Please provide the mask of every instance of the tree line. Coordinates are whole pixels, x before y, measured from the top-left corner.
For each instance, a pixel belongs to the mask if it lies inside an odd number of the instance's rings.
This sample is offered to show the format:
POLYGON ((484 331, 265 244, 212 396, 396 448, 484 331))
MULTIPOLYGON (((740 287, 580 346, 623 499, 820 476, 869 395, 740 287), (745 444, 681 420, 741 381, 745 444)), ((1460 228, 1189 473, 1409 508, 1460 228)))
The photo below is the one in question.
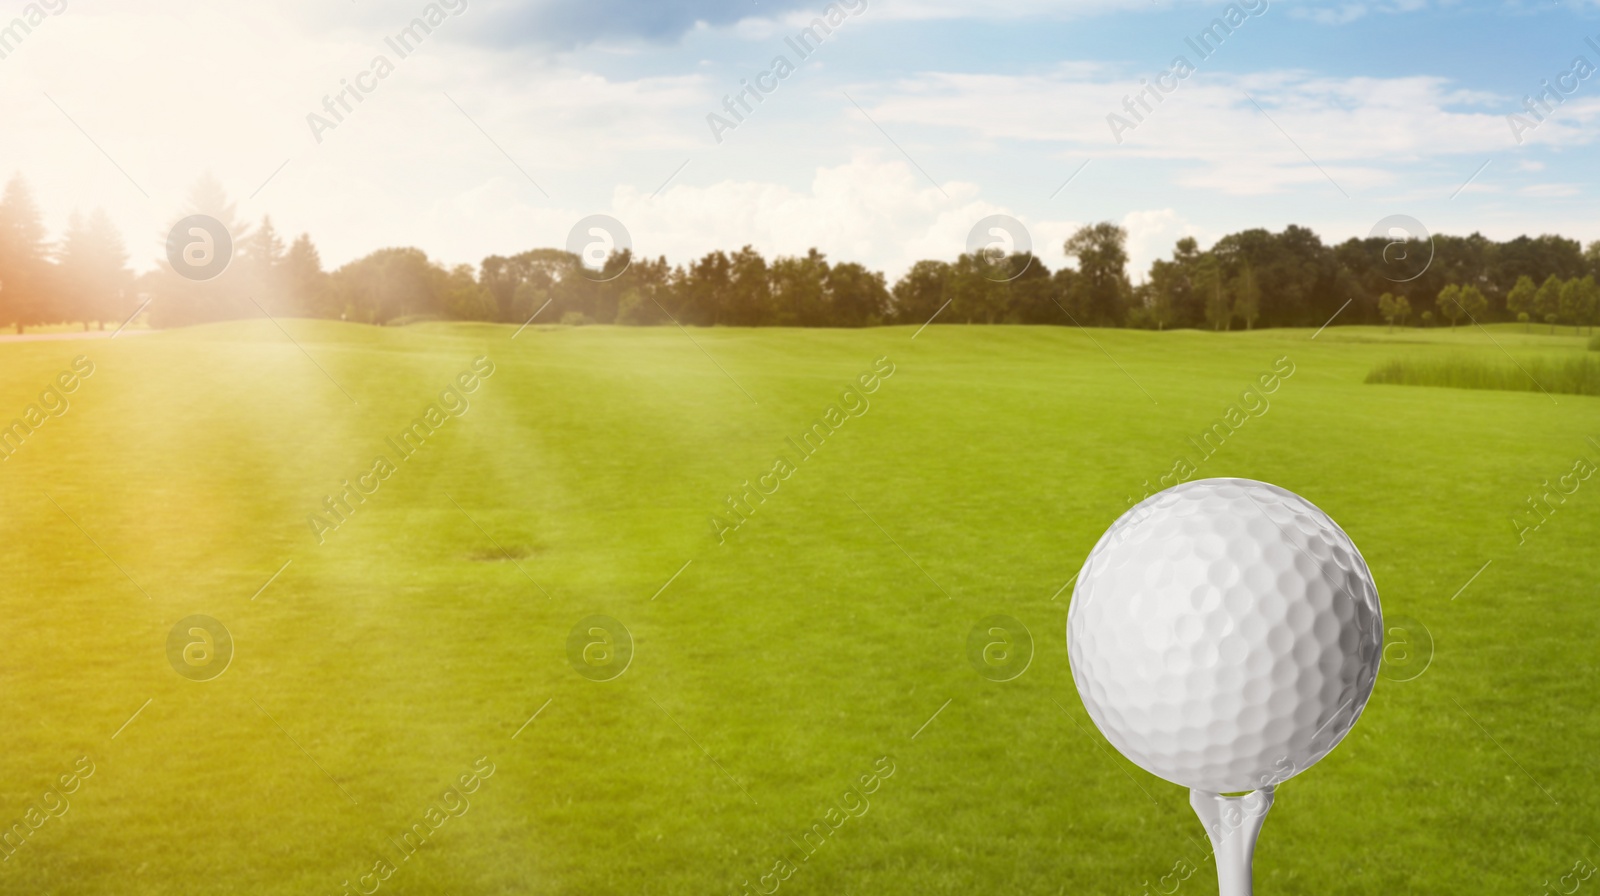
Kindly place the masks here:
POLYGON ((1329 245, 1308 228, 1291 224, 1278 233, 1258 228, 1227 235, 1203 252, 1194 238, 1178 239, 1170 258, 1155 260, 1142 284, 1129 282, 1126 230, 1106 221, 1081 228, 1063 243, 1070 265, 1052 271, 1031 252, 967 252, 952 261, 920 260, 891 286, 883 274, 854 262, 830 260, 819 250, 768 259, 749 245, 732 252, 716 250, 684 265, 614 251, 596 271, 565 249, 541 248, 447 268, 414 247, 384 248, 328 272, 309 234, 286 241, 268 218, 247 226, 216 180, 202 177, 189 195, 189 211, 217 218, 234 238, 232 261, 220 277, 200 283, 166 265, 135 275, 121 236, 103 211, 71 216, 59 240, 51 240, 29 189, 19 175, 0 194, 0 327, 80 323, 86 328, 120 322, 148 303, 152 326, 169 327, 271 314, 338 319, 379 325, 433 319, 580 324, 841 327, 926 323, 1003 323, 1172 328, 1319 327, 1337 315, 1339 323, 1435 324, 1498 321, 1593 327, 1599 312, 1600 246, 1549 234, 1495 242, 1479 234, 1412 240, 1373 237, 1329 245))

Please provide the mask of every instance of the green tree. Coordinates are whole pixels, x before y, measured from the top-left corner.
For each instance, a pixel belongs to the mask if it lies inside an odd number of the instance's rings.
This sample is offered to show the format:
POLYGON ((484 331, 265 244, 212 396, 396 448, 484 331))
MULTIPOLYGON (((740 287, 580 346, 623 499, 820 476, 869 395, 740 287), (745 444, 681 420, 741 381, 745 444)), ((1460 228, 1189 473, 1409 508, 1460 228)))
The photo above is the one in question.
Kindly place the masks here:
POLYGON ((1263 228, 1254 228, 1222 237, 1212 248, 1227 276, 1235 279, 1244 266, 1249 266, 1262 296, 1259 322, 1266 326, 1315 326, 1331 318, 1352 294, 1341 282, 1338 256, 1308 228, 1291 224, 1280 233, 1273 233, 1263 228))
POLYGON ((1177 262, 1158 259, 1152 263, 1148 285, 1149 307, 1150 318, 1158 330, 1164 330, 1166 326, 1173 322, 1176 311, 1176 294, 1178 290, 1181 271, 1177 262))
POLYGON ((92 249, 86 219, 75 209, 70 215, 57 254, 58 275, 56 284, 55 299, 57 312, 65 318, 80 321, 87 331, 90 314, 91 295, 95 292, 90 282, 92 249))
POLYGON ((1082 306, 1088 319, 1079 321, 1085 325, 1117 325, 1122 322, 1131 292, 1131 286, 1126 273, 1128 258, 1126 250, 1127 230, 1113 223, 1102 222, 1081 228, 1065 241, 1063 248, 1065 255, 1076 260, 1078 275, 1076 280, 1083 297, 1082 306))
POLYGON ((1260 316, 1261 291, 1250 264, 1246 262, 1234 285, 1234 314, 1246 322, 1247 331, 1252 329, 1253 324, 1260 316))
POLYGON ((1476 286, 1468 285, 1462 287, 1459 299, 1463 311, 1469 320, 1475 323, 1481 320, 1487 315, 1489 304, 1486 296, 1476 286))
POLYGON ((1391 333, 1397 322, 1402 326, 1412 310, 1408 298, 1403 295, 1398 296, 1388 293, 1384 293, 1380 296, 1379 303, 1380 314, 1388 322, 1391 333))
POLYGON ((1079 272, 1070 267, 1065 266, 1056 270, 1050 277, 1048 293, 1052 306, 1060 305, 1053 322, 1070 325, 1074 320, 1080 322, 1087 318, 1087 309, 1080 304, 1084 299, 1084 291, 1079 288, 1079 272), (1062 312, 1070 314, 1072 319, 1065 321, 1061 320, 1062 312))
POLYGON ((963 253, 951 267, 948 294, 951 301, 946 313, 952 322, 981 323, 989 324, 1003 321, 1008 311, 1007 301, 1010 295, 1005 283, 997 279, 1005 263, 981 253, 963 253))
POLYGON ((1196 288, 1205 300, 1204 312, 1206 321, 1215 330, 1220 331, 1228 327, 1232 314, 1232 305, 1226 289, 1220 263, 1214 254, 1208 253, 1200 259, 1196 273, 1196 288))
POLYGON ((86 331, 93 321, 103 330, 106 320, 119 321, 134 310, 132 299, 133 276, 128 267, 128 255, 119 232, 103 210, 98 209, 86 219, 74 212, 70 217, 59 255, 60 314, 63 318, 81 322, 86 331))
POLYGON ((921 325, 934 317, 946 303, 948 285, 951 273, 949 264, 942 261, 925 260, 916 262, 895 284, 892 291, 892 317, 899 323, 921 325))
MULTIPOLYGON (((579 272, 583 265, 578 256, 565 250, 544 248, 526 251, 513 256, 489 256, 481 262, 478 280, 495 297, 498 320, 523 324, 548 300, 551 304, 540 316, 550 313, 552 321, 559 319, 560 312, 585 299, 584 290, 592 282, 579 272), (538 300, 530 306, 526 303, 536 296, 538 300)), ((620 253, 612 253, 607 260, 607 269, 620 257, 620 253)))
MULTIPOLYGON (((673 268, 663 256, 653 260, 642 257, 633 261, 616 283, 617 310, 610 319, 622 323, 645 324, 666 322, 662 309, 674 305, 675 300, 672 294, 674 279, 673 268), (624 303, 631 304, 626 320, 622 319, 624 303)), ((608 320, 602 316, 599 320, 608 320)))
POLYGON ((1204 305, 1205 301, 1196 284, 1198 268, 1202 254, 1195 239, 1191 237, 1179 238, 1175 245, 1172 263, 1174 267, 1172 281, 1173 326, 1182 327, 1197 327, 1205 321, 1204 305))
POLYGON ((1006 271, 1021 271, 1004 284, 1009 295, 1005 302, 1008 307, 1007 321, 1028 324, 1063 324, 1061 310, 1056 304, 1056 284, 1052 273, 1044 263, 1030 253, 1012 253, 1004 263, 1006 271))
POLYGON ((492 293, 478 282, 470 265, 458 265, 452 268, 439 287, 439 301, 441 308, 446 315, 457 320, 493 320, 497 308, 492 293))
POLYGON ((1600 317, 1600 286, 1593 275, 1587 275, 1580 280, 1580 288, 1579 321, 1589 324, 1590 334, 1593 335, 1597 317, 1600 317))
MULTIPOLYGON (((286 302, 292 313, 335 318, 342 309, 334 308, 329 298, 328 275, 323 269, 320 254, 312 242, 309 234, 301 234, 283 256, 281 276, 286 295, 286 302)), ((492 316, 479 319, 492 320, 492 316)))
POLYGON ((873 326, 882 323, 889 310, 890 296, 883 275, 854 262, 834 264, 827 272, 826 283, 828 306, 828 325, 848 327, 873 326))
POLYGON ((1581 333, 1581 326, 1585 319, 1585 288, 1581 279, 1574 277, 1562 284, 1559 297, 1558 314, 1562 321, 1573 325, 1576 333, 1581 333))
POLYGON ((1508 292, 1506 298, 1506 305, 1507 311, 1516 316, 1518 320, 1525 323, 1528 319, 1527 315, 1532 312, 1538 288, 1531 277, 1526 274, 1518 278, 1515 284, 1508 292))
POLYGON ((750 245, 746 245, 731 257, 731 280, 727 306, 724 310, 727 324, 743 326, 753 326, 769 324, 774 316, 771 287, 768 266, 763 256, 750 245))
POLYGON ((272 274, 283 261, 287 251, 287 247, 268 216, 264 216, 259 227, 236 242, 235 247, 236 264, 255 270, 259 279, 264 279, 272 274))
POLYGON ((1464 310, 1461 300, 1462 294, 1462 287, 1452 283, 1444 287, 1438 294, 1436 303, 1441 314, 1449 319, 1453 331, 1457 321, 1463 314, 1464 310))
MULTIPOLYGON (((553 301, 549 285, 540 285, 536 280, 525 280, 518 285, 512 299, 510 309, 515 318, 525 323, 543 313, 547 313, 549 304, 553 301)), ((555 319, 555 315, 551 315, 545 322, 549 322, 555 319)))
POLYGON ((1551 332, 1554 333, 1555 324, 1560 308, 1560 297, 1562 285, 1562 280, 1554 274, 1550 274, 1540 286, 1533 299, 1533 311, 1536 316, 1544 320, 1551 325, 1551 332))
POLYGON ((710 326, 726 322, 726 315, 734 295, 733 262, 725 252, 718 250, 709 253, 699 260, 691 263, 683 287, 682 313, 678 315, 681 323, 692 323, 710 326))
POLYGON ((383 324, 398 318, 443 316, 447 313, 448 273, 429 260, 422 250, 414 248, 391 248, 379 250, 343 266, 333 273, 330 283, 337 305, 345 309, 349 319, 372 324, 383 324))
POLYGON ((215 219, 228 231, 234 254, 227 268, 216 278, 200 282, 189 280, 174 271, 165 260, 160 262, 159 275, 153 282, 151 317, 156 326, 183 325, 229 319, 260 317, 260 312, 250 300, 254 286, 250 277, 250 265, 241 260, 251 236, 249 228, 238 220, 236 208, 217 178, 205 173, 194 183, 182 207, 158 236, 164 247, 170 230, 181 219, 194 214, 203 214, 215 219))
POLYGON ((771 287, 775 311, 774 324, 788 326, 823 326, 827 304, 827 289, 826 284, 829 266, 824 255, 813 247, 805 256, 780 257, 773 260, 770 271, 771 287))
POLYGON ((264 216, 259 226, 235 243, 233 264, 241 280, 234 288, 246 290, 250 297, 275 314, 298 311, 289 304, 283 266, 287 255, 287 247, 268 216, 264 216))
POLYGON ((46 232, 40 211, 28 187, 19 174, 8 182, 0 201, 0 325, 13 324, 20 335, 27 326, 43 323, 52 316, 52 268, 46 254, 46 232))
POLYGON ((1584 275, 1589 267, 1581 246, 1577 241, 1550 234, 1535 237, 1521 236, 1493 246, 1492 280, 1501 284, 1510 283, 1524 276, 1532 278, 1552 276, 1562 279, 1584 275))
POLYGON ((665 321, 660 309, 642 289, 635 285, 625 290, 620 299, 616 323, 620 325, 636 326, 657 324, 665 321))

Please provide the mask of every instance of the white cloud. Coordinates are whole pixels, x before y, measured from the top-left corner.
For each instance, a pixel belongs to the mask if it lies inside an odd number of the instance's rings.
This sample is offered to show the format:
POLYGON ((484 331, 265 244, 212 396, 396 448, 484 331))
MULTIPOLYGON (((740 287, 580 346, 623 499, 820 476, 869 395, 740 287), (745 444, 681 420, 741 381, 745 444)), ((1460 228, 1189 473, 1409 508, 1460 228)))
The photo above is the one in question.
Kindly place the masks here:
MULTIPOLYGON (((1360 2, 1347 2, 1326 6, 1298 6, 1290 10, 1290 15, 1296 18, 1307 19, 1318 24, 1335 26, 1347 24, 1362 18, 1371 13, 1401 14, 1422 11, 1434 4, 1429 0, 1395 0, 1386 4, 1379 4, 1360 2)), ((1451 0, 1445 0, 1437 5, 1451 6, 1451 0)))
POLYGON ((1203 249, 1212 241, 1202 229, 1184 219, 1172 208, 1131 212, 1124 217, 1122 224, 1128 232, 1129 273, 1135 282, 1142 282, 1154 260, 1170 257, 1177 240, 1184 237, 1194 237, 1203 249))
MULTIPOLYGON (((1153 3, 1122 0, 990 0, 979 5, 966 0, 867 0, 870 5, 861 18, 879 22, 971 19, 980 18, 986 21, 1013 19, 1032 19, 1071 20, 1111 14, 1154 14, 1181 7, 1214 13, 1228 5, 1227 0, 1159 0, 1153 3)), ((1294 2, 1288 15, 1330 25, 1346 24, 1371 14, 1399 14, 1427 9, 1431 0, 1396 0, 1386 4, 1347 2, 1327 6, 1294 2)), ((799 23, 808 22, 827 5, 827 0, 816 0, 812 6, 774 16, 752 16, 731 27, 740 35, 755 38, 765 37, 799 23)), ((1275 6, 1290 5, 1286 0, 1266 0, 1275 6)))
POLYGON ((1328 7, 1309 9, 1296 9, 1291 12, 1296 17, 1308 19, 1319 24, 1328 25, 1343 25, 1364 17, 1368 11, 1368 7, 1364 4, 1358 3, 1346 3, 1333 7, 1328 7))
POLYGON ((1517 191, 1519 195, 1535 198, 1562 198, 1580 195, 1582 191, 1581 185, 1566 183, 1546 183, 1526 186, 1517 191))
POLYGON ((1024 218, 1033 240, 1033 250, 1036 257, 1052 270, 1071 266, 1075 267, 1075 262, 1067 258, 1063 252, 1063 245, 1069 237, 1086 223, 1082 221, 1064 220, 1043 220, 1031 222, 1024 218))
MULTIPOLYGON (((1114 0, 988 0, 979 7, 966 0, 868 0, 871 5, 863 15, 878 20, 912 20, 982 18, 987 19, 1037 17, 1075 18, 1128 9, 1128 4, 1114 0)), ((785 17, 787 21, 810 21, 815 12, 807 14, 792 13, 785 17)), ((821 9, 826 3, 818 2, 816 8, 821 9)))
MULTIPOLYGON (((350 5, 294 0, 268 6, 151 0, 137 8, 78 4, 48 20, 2 63, 0 161, 30 178, 57 234, 69 210, 107 206, 143 267, 159 258, 161 237, 199 173, 215 172, 253 221, 268 211, 285 233, 310 232, 331 265, 391 245, 415 245, 450 263, 563 243, 572 221, 606 211, 630 226, 638 251, 679 261, 752 242, 768 254, 820 250, 897 274, 917 258, 955 258, 974 222, 988 213, 1013 213, 1031 228, 1036 253, 1053 268, 1065 263, 1059 245, 1084 220, 1121 220, 1130 230, 1135 277, 1179 237, 1293 219, 1330 233, 1364 231, 1377 214, 1289 207, 1308 186, 1339 202, 1323 171, 1348 192, 1407 202, 1424 193, 1450 194, 1487 157, 1501 158, 1448 209, 1473 230, 1498 189, 1509 199, 1525 184, 1496 176, 1517 164, 1552 167, 1525 197, 1566 197, 1585 176, 1572 162, 1600 134, 1600 100, 1572 97, 1518 148, 1505 121, 1518 98, 1467 91, 1445 78, 1328 78, 1308 71, 1196 72, 1117 145, 1105 119, 1142 85, 1119 66, 1085 59, 1006 67, 1017 74, 936 72, 896 81, 837 83, 832 69, 809 70, 723 146, 712 147, 704 118, 767 53, 744 43, 729 55, 701 40, 690 50, 625 43, 626 59, 595 51, 609 75, 578 68, 573 57, 482 48, 452 34, 486 11, 488 1, 445 23, 318 145, 305 117, 385 50, 383 41, 422 6, 415 0, 350 5), (843 86, 894 139, 938 177, 962 173, 939 192, 838 94, 843 86), (1096 162, 1061 200, 1044 199, 1086 156, 1096 162), (692 164, 653 200, 649 195, 687 157, 692 164)), ((953 0, 870 0, 873 6, 843 27, 918 17, 1145 14, 1148 2, 1008 0, 987 8, 953 0)), ((780 42, 786 21, 752 19, 726 33, 780 42)), ((1536 217, 1542 203, 1525 201, 1513 213, 1536 217)), ((1595 232, 1574 212, 1574 236, 1595 232)))
POLYGON ((884 161, 871 154, 859 154, 846 163, 817 170, 808 190, 796 190, 782 185, 729 179, 705 186, 675 184, 654 197, 628 184, 615 188, 611 212, 629 228, 637 253, 651 257, 664 254, 675 262, 697 257, 714 248, 732 249, 749 243, 767 255, 797 255, 814 246, 836 260, 857 261, 884 271, 891 281, 917 260, 927 258, 954 259, 963 251, 970 227, 984 216, 1007 210, 979 199, 976 185, 946 181, 942 193, 906 163, 897 159, 884 161))
MULTIPOLYGON (((443 40, 452 18, 403 60, 382 39, 393 28, 306 32, 303 15, 186 5, 185 18, 169 14, 156 9, 79 14, 76 5, 41 25, 5 60, 0 99, 8 121, 0 131, 1 178, 19 170, 30 182, 56 234, 72 209, 106 208, 123 232, 139 268, 158 260, 163 231, 180 210, 190 187, 202 172, 215 173, 251 221, 269 212, 284 232, 310 231, 333 265, 386 245, 416 245, 455 261, 476 261, 491 251, 519 251, 554 229, 553 216, 575 221, 578 209, 622 179, 661 180, 675 163, 653 161, 658 153, 686 154, 705 148, 704 116, 712 91, 703 73, 671 74, 616 80, 549 61, 475 49, 443 40), (306 118, 329 96, 367 70, 381 53, 395 66, 339 123, 316 140, 306 118), (541 207, 546 224, 536 227, 518 203, 541 207), (546 199, 515 167, 524 169, 554 198, 546 199), (477 200, 476 218, 456 213, 477 200), (489 201, 477 196, 492 183, 498 191, 489 201)), ((418 3, 393 6, 414 13, 418 3)))
MULTIPOLYGON (((1091 78, 1077 72, 1034 75, 932 73, 894 83, 868 107, 878 121, 965 130, 989 140, 1031 141, 1100 157, 1117 156, 1202 164, 1179 177, 1181 184, 1241 195, 1272 193, 1331 177, 1346 190, 1386 186, 1397 178, 1397 166, 1457 156, 1491 154, 1515 148, 1503 114, 1487 109, 1504 101, 1489 94, 1459 89, 1442 77, 1329 78, 1298 71, 1277 71, 1241 76, 1218 72, 1192 75, 1157 104, 1129 100, 1143 88, 1139 80, 1091 78), (1115 141, 1110 116, 1119 115, 1132 129, 1119 128, 1122 144, 1115 141)), ((1562 146, 1587 145, 1595 140, 1600 103, 1570 101, 1529 139, 1562 146)))

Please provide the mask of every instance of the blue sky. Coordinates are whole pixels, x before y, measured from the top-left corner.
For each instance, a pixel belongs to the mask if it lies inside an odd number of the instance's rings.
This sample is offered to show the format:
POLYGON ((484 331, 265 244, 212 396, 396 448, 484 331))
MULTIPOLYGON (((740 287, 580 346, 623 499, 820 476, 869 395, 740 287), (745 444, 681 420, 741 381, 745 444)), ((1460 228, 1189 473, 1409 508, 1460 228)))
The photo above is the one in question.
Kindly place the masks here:
MULTIPOLYGON (((188 183, 210 170, 238 197, 242 216, 270 214, 283 230, 311 232, 333 265, 385 245, 417 245, 444 261, 475 263, 485 254, 564 244, 573 222, 595 212, 621 219, 638 251, 678 260, 751 242, 768 253, 799 253, 811 246, 897 274, 918 257, 954 258, 976 220, 1000 212, 1023 220, 1046 263, 1060 265, 1059 242, 1080 223, 1111 219, 1129 228, 1135 279, 1181 235, 1207 243, 1238 228, 1306 224, 1331 241, 1363 235, 1383 216, 1407 213, 1435 232, 1545 233, 1600 240, 1593 152, 1600 115, 1600 76, 1587 77, 1519 146, 1505 117, 1581 56, 1600 66, 1600 9, 1593 4, 1260 2, 1205 60, 1185 43, 1229 5, 1181 0, 999 0, 982 6, 950 0, 862 0, 804 62, 784 43, 828 4, 785 0, 545 3, 453 0, 440 25, 334 128, 315 136, 306 121, 428 5, 423 0, 258 6, 155 0, 132 11, 76 2, 48 18, 0 63, 0 109, 14 125, 0 134, 0 166, 26 174, 58 226, 70 209, 105 206, 123 226, 141 263, 155 263, 157 234, 181 212, 188 183), (782 53, 800 64, 718 144, 706 117, 782 53), (1195 68, 1117 144, 1106 120, 1144 80, 1155 80, 1182 53, 1195 68)), ((0 20, 26 8, 12 0, 0 20)))

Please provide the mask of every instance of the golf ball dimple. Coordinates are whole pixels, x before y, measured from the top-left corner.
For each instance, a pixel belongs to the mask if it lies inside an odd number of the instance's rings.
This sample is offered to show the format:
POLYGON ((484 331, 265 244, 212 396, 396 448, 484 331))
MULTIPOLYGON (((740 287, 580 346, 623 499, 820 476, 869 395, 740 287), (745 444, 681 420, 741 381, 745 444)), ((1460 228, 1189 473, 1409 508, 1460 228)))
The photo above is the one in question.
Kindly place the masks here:
POLYGON ((1175 784, 1220 794, 1258 789, 1304 771, 1334 748, 1355 723, 1370 697, 1382 653, 1382 613, 1371 574, 1352 541, 1325 513, 1293 492, 1243 478, 1187 482, 1149 497, 1117 520, 1096 544, 1079 575, 1068 614, 1067 637, 1073 677, 1089 715, 1112 744, 1140 767, 1175 784))

